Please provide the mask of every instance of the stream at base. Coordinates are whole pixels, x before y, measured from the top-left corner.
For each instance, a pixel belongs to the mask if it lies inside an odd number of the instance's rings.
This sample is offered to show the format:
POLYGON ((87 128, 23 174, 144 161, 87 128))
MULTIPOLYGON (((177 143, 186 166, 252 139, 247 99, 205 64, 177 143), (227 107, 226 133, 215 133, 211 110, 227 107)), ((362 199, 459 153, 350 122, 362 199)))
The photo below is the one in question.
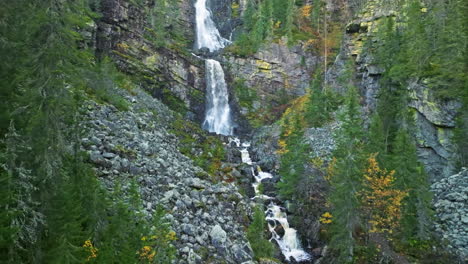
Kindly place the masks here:
POLYGON ((241 153, 242 162, 250 166, 251 166, 251 171, 255 179, 252 185, 255 191, 255 195, 252 199, 260 198, 265 201, 271 200, 265 212, 269 230, 272 236, 270 241, 275 240, 280 248, 281 251, 287 261, 292 261, 293 259, 297 262, 307 261, 311 260, 311 255, 304 251, 302 247, 296 230, 290 227, 289 222, 288 224, 286 209, 278 205, 274 202, 274 198, 260 193, 259 186, 263 180, 273 178, 271 173, 262 171, 260 167, 253 162, 251 158, 248 149, 251 144, 247 142, 241 143, 238 138, 230 138, 229 143, 230 146, 233 141, 241 153), (280 229, 284 232, 279 232, 280 229))

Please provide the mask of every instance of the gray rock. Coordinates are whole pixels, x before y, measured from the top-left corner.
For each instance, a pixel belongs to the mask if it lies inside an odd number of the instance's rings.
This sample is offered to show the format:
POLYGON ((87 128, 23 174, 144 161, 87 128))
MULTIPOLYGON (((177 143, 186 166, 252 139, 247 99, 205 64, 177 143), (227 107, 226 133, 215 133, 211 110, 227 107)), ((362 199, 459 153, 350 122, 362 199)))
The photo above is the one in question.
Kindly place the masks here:
POLYGON ((190 187, 198 189, 202 189, 206 188, 206 185, 198 178, 192 178, 188 180, 189 184, 190 187))
POLYGON ((195 226, 194 226, 190 224, 184 224, 182 227, 183 232, 188 235, 191 236, 195 236, 196 234, 196 230, 195 226))
POLYGON ((226 246, 227 236, 226 232, 222 229, 220 225, 216 225, 211 229, 210 234, 211 240, 213 245, 217 248, 222 248, 226 246))
POLYGON ((233 256, 236 263, 241 263, 249 260, 252 258, 251 253, 250 247, 246 246, 243 247, 243 246, 236 244, 235 243, 232 247, 233 256), (244 249, 250 250, 249 252, 245 252, 247 251, 244 249))
POLYGON ((103 157, 99 151, 92 151, 90 154, 90 160, 95 163, 98 163, 102 161, 103 159, 103 157))
POLYGON ((442 179, 431 186, 435 196, 434 201, 434 205, 438 221, 436 225, 436 230, 441 233, 443 238, 446 239, 449 244, 449 248, 463 259, 468 260, 468 241, 467 237, 468 225, 468 205, 466 202, 466 187, 468 184, 468 169, 463 168, 462 171, 447 178, 442 179))
POLYGON ((111 159, 117 156, 116 155, 116 154, 108 152, 107 152, 103 154, 103 157, 107 159, 111 159))

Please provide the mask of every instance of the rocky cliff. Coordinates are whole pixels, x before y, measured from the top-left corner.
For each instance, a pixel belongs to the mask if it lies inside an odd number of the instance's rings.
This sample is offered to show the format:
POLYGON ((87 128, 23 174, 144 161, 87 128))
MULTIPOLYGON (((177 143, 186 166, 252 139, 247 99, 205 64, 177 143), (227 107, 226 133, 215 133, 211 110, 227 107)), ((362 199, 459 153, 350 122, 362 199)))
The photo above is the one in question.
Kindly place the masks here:
MULTIPOLYGON (((315 70, 321 58, 305 50, 302 44, 299 44, 289 47, 285 38, 276 43, 274 42, 265 45, 260 48, 258 52, 248 57, 241 57, 231 54, 227 54, 223 57, 234 82, 242 85, 242 89, 250 90, 250 97, 243 96, 239 90, 235 90, 242 115, 255 119, 262 119, 274 112, 278 110, 280 115, 284 109, 278 108, 291 100, 304 95, 310 84, 311 80, 311 75, 315 70)), ((278 113, 276 113, 276 118, 279 118, 278 113)))
MULTIPOLYGON (((451 141, 457 111, 460 107, 460 102, 453 100, 443 100, 436 97, 428 87, 428 80, 415 78, 406 87, 410 96, 407 107, 413 112, 415 128, 412 132, 416 140, 418 153, 420 160, 425 166, 427 172, 433 182, 437 181, 454 173, 455 165, 454 147, 451 141)), ((337 92, 344 93, 346 88, 339 83, 339 76, 344 74, 346 70, 346 61, 351 60, 355 69, 355 81, 364 99, 363 105, 365 114, 368 116, 376 110, 381 85, 379 81, 384 73, 384 69, 378 65, 372 50, 368 49, 366 45, 371 42, 375 45, 382 45, 383 40, 379 38, 377 33, 381 24, 381 18, 392 17, 398 21, 397 12, 390 6, 381 5, 380 1, 369 1, 366 7, 358 17, 347 25, 341 51, 338 55, 336 61, 327 73, 327 81, 337 92)))
POLYGON ((193 0, 178 0, 173 8, 177 10, 173 24, 166 24, 162 25, 165 31, 170 32, 177 29, 184 39, 178 41, 183 43, 184 47, 171 38, 175 37, 168 34, 164 37, 169 44, 164 47, 158 47, 152 40, 150 28, 150 17, 155 10, 162 7, 156 6, 155 1, 140 1, 139 4, 134 4, 130 1, 106 0, 102 2, 100 9, 103 15, 97 24, 96 31, 96 50, 98 54, 111 56, 123 71, 135 76, 144 87, 148 91, 154 96, 161 99, 175 110, 186 113, 190 119, 201 121, 204 113, 204 96, 205 86, 203 61, 187 52, 187 48, 193 46, 194 32, 194 15, 193 0))

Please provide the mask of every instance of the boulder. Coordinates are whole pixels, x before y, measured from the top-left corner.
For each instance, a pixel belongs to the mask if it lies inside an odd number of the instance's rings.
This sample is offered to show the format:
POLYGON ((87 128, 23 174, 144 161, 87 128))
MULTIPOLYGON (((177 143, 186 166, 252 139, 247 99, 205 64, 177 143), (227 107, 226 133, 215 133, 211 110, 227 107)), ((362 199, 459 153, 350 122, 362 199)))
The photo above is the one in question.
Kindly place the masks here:
POLYGON ((224 251, 226 247, 227 238, 227 234, 222 228, 220 225, 216 225, 211 229, 210 233, 211 241, 213 246, 219 250, 217 251, 224 251))

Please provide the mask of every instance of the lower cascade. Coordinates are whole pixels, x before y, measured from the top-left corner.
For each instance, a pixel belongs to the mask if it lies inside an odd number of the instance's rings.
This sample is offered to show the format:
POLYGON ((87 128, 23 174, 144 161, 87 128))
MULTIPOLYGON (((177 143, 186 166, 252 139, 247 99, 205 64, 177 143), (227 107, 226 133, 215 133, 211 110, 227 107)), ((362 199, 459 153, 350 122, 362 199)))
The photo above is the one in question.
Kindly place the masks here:
POLYGON ((287 216, 285 209, 271 202, 266 212, 266 219, 268 223, 269 230, 272 234, 272 238, 277 242, 281 250, 287 261, 290 261, 292 257, 294 260, 299 262, 302 261, 310 260, 310 255, 301 248, 300 242, 297 236, 297 231, 293 228, 289 227, 287 216), (281 225, 284 231, 284 235, 282 237, 276 233, 277 224, 281 225))
POLYGON ((229 140, 236 143, 236 145, 240 150, 242 154, 242 162, 252 166, 251 170, 255 180, 252 184, 255 191, 255 198, 260 198, 266 200, 271 200, 270 204, 269 204, 265 213, 268 224, 268 228, 272 235, 271 239, 276 241, 287 262, 293 259, 297 262, 299 262, 311 260, 311 255, 305 251, 303 249, 295 229, 290 227, 287 218, 286 209, 273 202, 273 198, 266 195, 261 194, 258 187, 263 180, 273 178, 271 173, 262 171, 260 167, 256 165, 252 161, 248 151, 249 143, 244 143, 240 144, 240 140, 236 138, 229 140), (280 225, 285 232, 282 236, 276 232, 278 225, 280 225), (255 173, 254 165, 256 168, 258 173, 255 173))
POLYGON ((233 135, 233 127, 231 119, 231 110, 229 104, 229 96, 225 79, 224 72, 219 62, 208 58, 205 62, 206 68, 206 111, 205 120, 203 123, 203 128, 211 132, 224 135, 233 135))

